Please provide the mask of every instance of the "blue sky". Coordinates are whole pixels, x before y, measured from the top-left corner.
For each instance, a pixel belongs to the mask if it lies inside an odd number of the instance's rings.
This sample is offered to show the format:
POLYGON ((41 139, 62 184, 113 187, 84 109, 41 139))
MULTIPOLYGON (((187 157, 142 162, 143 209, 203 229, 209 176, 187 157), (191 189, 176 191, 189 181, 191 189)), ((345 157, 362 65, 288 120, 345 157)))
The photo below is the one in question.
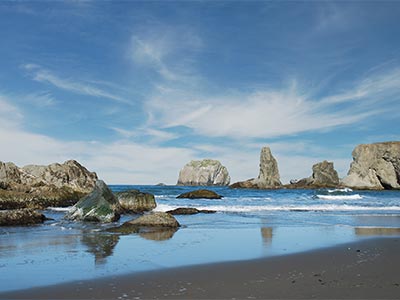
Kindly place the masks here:
POLYGON ((258 176, 259 153, 262 146, 269 145, 277 159, 283 181, 309 176, 312 164, 325 159, 333 161, 341 176, 345 176, 351 161, 351 152, 357 144, 400 139, 400 2, 338 2, 312 1, 308 2, 228 1, 117 1, 15 2, 1 1, 0 6, 0 160, 16 162, 19 166, 32 163, 41 164, 76 159, 109 183, 150 184, 161 182, 175 184, 180 167, 192 159, 212 158, 220 160, 229 169, 233 182, 258 176))

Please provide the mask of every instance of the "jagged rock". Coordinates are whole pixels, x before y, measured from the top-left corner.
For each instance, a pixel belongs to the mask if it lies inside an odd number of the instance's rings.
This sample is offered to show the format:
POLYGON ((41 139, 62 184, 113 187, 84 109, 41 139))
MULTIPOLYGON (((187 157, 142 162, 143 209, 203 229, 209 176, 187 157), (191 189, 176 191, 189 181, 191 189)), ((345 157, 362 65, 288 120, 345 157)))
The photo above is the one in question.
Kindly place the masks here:
POLYGON ((30 225, 34 224, 43 223, 46 219, 46 217, 42 214, 32 209, 16 209, 14 210, 6 210, 0 211, 0 226, 7 226, 26 225, 30 225))
POLYGON ((196 208, 181 207, 173 210, 167 211, 167 213, 174 215, 191 215, 201 213, 205 213, 207 214, 212 213, 216 213, 216 211, 212 210, 200 210, 196 208))
POLYGON ((334 168, 333 162, 329 162, 325 160, 325 161, 315 164, 314 164, 312 168, 313 172, 310 177, 295 181, 291 181, 290 185, 286 185, 283 187, 290 188, 300 188, 298 189, 307 188, 311 189, 318 188, 330 188, 339 187, 340 183, 339 184, 339 179, 337 171, 334 168))
POLYGON ((192 161, 184 166, 181 170, 179 174, 177 185, 200 186, 224 186, 229 185, 230 181, 230 177, 227 168, 222 165, 218 160, 205 159, 201 161, 192 161))
POLYGON ((342 182, 345 186, 355 189, 374 189, 378 190, 387 189, 400 189, 400 141, 388 142, 369 144, 362 144, 357 146, 352 153, 353 159, 347 177, 344 178, 342 182))
POLYGON ((69 206, 74 204, 82 197, 90 192, 93 188, 97 179, 96 173, 90 172, 84 167, 74 160, 70 160, 62 164, 52 164, 48 166, 43 166, 31 165, 20 168, 12 163, 4 163, 0 162, 0 209, 23 208, 44 208, 48 206, 69 206))
POLYGON ((117 199, 108 187, 102 180, 98 180, 93 191, 88 195, 83 198, 71 208, 71 210, 67 213, 66 218, 72 220, 83 221, 100 222, 104 222, 104 223, 117 221, 120 217, 121 208, 117 199))
POLYGON ((125 211, 129 212, 138 213, 151 210, 156 208, 156 202, 153 194, 140 192, 139 190, 130 190, 128 191, 119 192, 115 194, 121 206, 125 211))
POLYGON ((224 197, 218 194, 213 191, 208 190, 204 189, 199 189, 201 190, 192 191, 184 193, 176 197, 177 198, 197 199, 205 198, 206 199, 220 199, 224 197))
POLYGON ((273 156, 269 147, 262 147, 260 155, 260 168, 259 175, 257 178, 235 183, 230 186, 232 188, 245 188, 268 189, 278 188, 283 184, 281 184, 278 166, 276 159, 273 156))

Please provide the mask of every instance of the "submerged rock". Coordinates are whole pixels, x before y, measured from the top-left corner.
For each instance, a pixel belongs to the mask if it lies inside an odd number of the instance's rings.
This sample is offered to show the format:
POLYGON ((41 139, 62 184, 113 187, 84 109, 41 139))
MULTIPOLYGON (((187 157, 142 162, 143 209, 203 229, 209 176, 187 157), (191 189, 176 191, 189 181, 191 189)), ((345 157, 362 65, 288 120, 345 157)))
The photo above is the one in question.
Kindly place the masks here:
POLYGON ((347 177, 344 178, 342 182, 345 186, 355 189, 372 189, 376 190, 391 189, 400 189, 400 141, 394 142, 387 142, 371 144, 362 144, 357 146, 352 152, 353 158, 347 177))
POLYGON ((269 147, 262 147, 260 155, 260 168, 258 177, 254 179, 250 179, 242 182, 236 182, 229 187, 234 188, 244 188, 267 189, 272 189, 281 187, 282 185, 280 178, 278 166, 276 159, 273 156, 269 147))
POLYGON ((156 203, 155 198, 153 194, 140 192, 139 190, 130 190, 128 191, 119 192, 115 194, 122 208, 123 209, 128 212, 138 213, 152 210, 152 209, 156 208, 156 203))
POLYGON ((220 195, 213 191, 208 190, 204 189, 199 189, 201 190, 197 190, 184 193, 176 197, 177 198, 197 199, 202 199, 200 198, 209 199, 220 199, 224 197, 220 195))
POLYGON ((216 213, 216 211, 212 210, 200 210, 196 208, 181 207, 176 209, 172 210, 166 212, 173 215, 191 215, 201 213, 205 213, 207 214, 212 213, 216 213))
POLYGON ((307 188, 311 189, 320 188, 335 188, 340 186, 338 174, 334 167, 333 162, 329 162, 325 160, 325 161, 315 164, 314 164, 312 168, 313 172, 310 177, 295 181, 291 181, 290 185, 285 185, 286 188, 300 188, 298 189, 307 188))
POLYGON ((44 215, 32 209, 17 209, 13 210, 6 210, 0 211, 0 226, 6 226, 27 225, 31 225, 35 224, 42 223, 47 219, 44 215))
POLYGON ((227 168, 218 161, 209 159, 205 159, 200 161, 192 161, 184 166, 180 171, 178 180, 177 185, 198 186, 224 186, 229 185, 230 181, 230 177, 227 168))
POLYGON ((117 221, 120 217, 121 208, 117 199, 108 187, 102 180, 98 180, 94 189, 91 193, 83 198, 77 203, 73 206, 66 216, 67 219, 79 221, 104 222, 104 223, 117 221))

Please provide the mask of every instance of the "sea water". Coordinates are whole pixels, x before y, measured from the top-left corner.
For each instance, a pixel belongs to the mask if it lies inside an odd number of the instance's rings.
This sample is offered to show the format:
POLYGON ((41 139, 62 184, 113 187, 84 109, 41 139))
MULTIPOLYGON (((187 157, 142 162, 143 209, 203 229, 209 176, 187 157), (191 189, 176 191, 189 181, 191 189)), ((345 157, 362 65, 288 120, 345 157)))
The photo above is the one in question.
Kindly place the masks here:
POLYGON ((348 189, 300 190, 270 190, 230 189, 226 187, 213 187, 209 188, 224 196, 222 200, 190 199, 176 199, 177 195, 198 188, 175 186, 136 186, 116 185, 110 187, 114 191, 136 189, 154 194, 157 202, 156 211, 166 211, 181 207, 194 207, 200 209, 216 210, 215 214, 204 214, 175 216, 182 226, 177 230, 170 230, 127 235, 108 233, 106 229, 120 224, 138 216, 132 215, 123 215, 120 221, 112 224, 103 224, 72 222, 62 219, 69 208, 50 208, 42 212, 48 217, 54 219, 39 225, 24 227, 0 227, 0 291, 12 290, 129 273, 216 262, 253 259, 267 256, 282 255, 329 246, 375 236, 400 235, 400 191, 353 191, 348 189))

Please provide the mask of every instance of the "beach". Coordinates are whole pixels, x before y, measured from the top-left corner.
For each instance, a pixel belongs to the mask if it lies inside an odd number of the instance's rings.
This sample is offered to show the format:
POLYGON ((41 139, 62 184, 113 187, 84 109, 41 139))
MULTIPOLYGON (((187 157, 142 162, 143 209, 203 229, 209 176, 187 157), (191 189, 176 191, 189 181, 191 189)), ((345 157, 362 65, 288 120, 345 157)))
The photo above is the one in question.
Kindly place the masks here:
POLYGON ((400 237, 372 238, 357 242, 343 244, 331 247, 294 254, 244 261, 221 263, 192 266, 116 276, 99 279, 75 282, 0 294, 0 299, 279 299, 389 299, 398 299, 400 292, 400 262, 398 255, 400 248, 400 237))

